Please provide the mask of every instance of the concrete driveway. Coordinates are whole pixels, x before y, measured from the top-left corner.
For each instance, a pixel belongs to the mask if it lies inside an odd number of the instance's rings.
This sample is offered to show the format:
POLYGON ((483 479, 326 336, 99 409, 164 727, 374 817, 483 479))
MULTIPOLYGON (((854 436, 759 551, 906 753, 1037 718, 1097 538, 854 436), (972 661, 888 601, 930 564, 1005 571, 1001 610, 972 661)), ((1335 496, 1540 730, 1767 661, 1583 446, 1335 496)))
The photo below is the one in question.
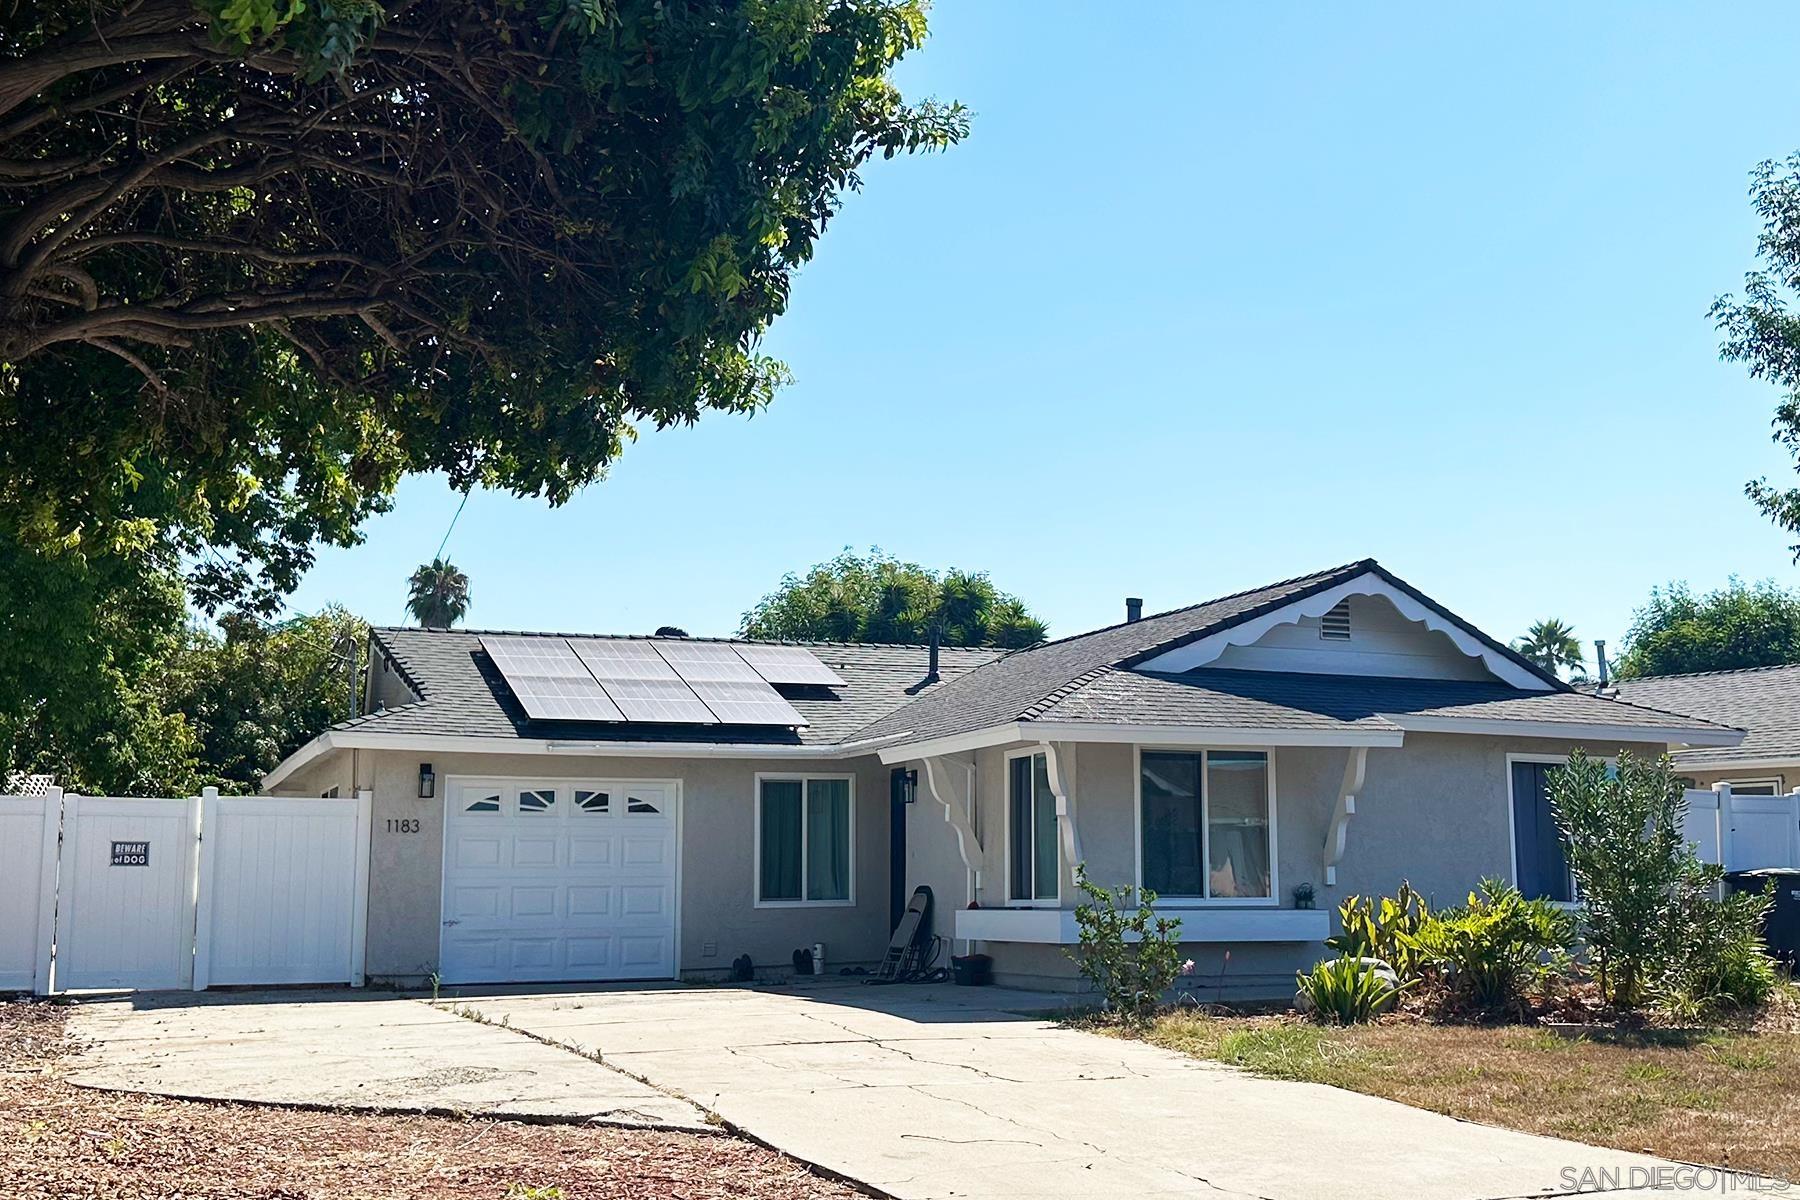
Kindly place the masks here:
POLYGON ((1501 1200, 1558 1195, 1605 1178, 1692 1192, 1692 1179, 1654 1175, 1670 1163, 1482 1126, 1323 1086, 1265 1080, 1147 1046, 1060 1028, 1042 1015, 1054 998, 1037 993, 930 986, 876 987, 837 980, 788 990, 662 987, 446 997, 442 1004, 344 991, 160 997, 80 1005, 71 1033, 92 1044, 71 1075, 78 1084, 192 1097, 705 1129, 714 1119, 803 1160, 898 1198, 1221 1196, 1290 1200, 1501 1200))
POLYGON ((1569 1192, 1565 1168, 1626 1183, 1654 1181, 1658 1160, 1482 1126, 1319 1085, 1264 1080, 1147 1046, 1060 1028, 1041 1017, 1051 998, 1035 993, 933 986, 878 987, 833 981, 823 986, 782 990, 706 988, 489 996, 458 1000, 497 1022, 577 1049, 711 1110, 741 1131, 807 1161, 901 1198, 1235 1196, 1291 1200, 1394 1197, 1409 1200, 1489 1200, 1569 1192))

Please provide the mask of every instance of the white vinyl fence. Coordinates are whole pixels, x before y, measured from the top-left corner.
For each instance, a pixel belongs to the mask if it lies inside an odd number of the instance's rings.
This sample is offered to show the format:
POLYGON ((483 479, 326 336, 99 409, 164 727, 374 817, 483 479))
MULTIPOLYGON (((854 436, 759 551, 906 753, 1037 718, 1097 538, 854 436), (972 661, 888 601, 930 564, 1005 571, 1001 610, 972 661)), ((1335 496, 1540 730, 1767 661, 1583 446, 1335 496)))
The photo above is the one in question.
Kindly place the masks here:
POLYGON ((103 798, 68 795, 54 788, 44 797, 0 797, 0 990, 171 989, 233 984, 362 983, 371 800, 367 791, 350 798, 220 797, 213 788, 194 798, 103 798))
POLYGON ((1728 784, 1721 783, 1710 789, 1687 790, 1688 813, 1685 832, 1701 860, 1723 864, 1729 870, 1800 867, 1800 791, 1778 796, 1734 794, 1728 784))

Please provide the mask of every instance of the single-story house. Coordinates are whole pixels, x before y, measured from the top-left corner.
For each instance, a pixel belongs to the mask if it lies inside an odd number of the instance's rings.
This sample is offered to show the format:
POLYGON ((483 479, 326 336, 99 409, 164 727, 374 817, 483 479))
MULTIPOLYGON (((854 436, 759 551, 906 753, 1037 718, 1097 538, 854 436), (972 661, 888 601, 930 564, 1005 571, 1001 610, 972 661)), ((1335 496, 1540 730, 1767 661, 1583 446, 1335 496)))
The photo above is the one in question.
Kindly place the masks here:
POLYGON ((1747 730, 1744 740, 1733 746, 1697 746, 1673 752, 1672 759, 1679 772, 1704 788, 1727 782, 1738 795, 1783 795, 1800 786, 1800 665, 1778 666, 1619 680, 1612 685, 1623 700, 1687 714, 1747 730))
POLYGON ((1547 772, 1577 746, 1597 754, 1738 746, 1744 733, 1723 723, 1572 689, 1369 559, 1147 617, 1133 600, 1122 623, 1019 651, 380 628, 373 632, 365 714, 326 731, 269 774, 264 790, 279 794, 372 793, 373 818, 366 967, 370 979, 458 983, 724 976, 740 954, 785 973, 795 949, 823 943, 827 969, 877 962, 913 888, 930 886, 947 949, 989 953, 1000 982, 1071 988, 1075 863, 1101 884, 1142 884, 1177 917, 1200 983, 1234 995, 1281 994, 1322 951, 1334 906, 1348 893, 1390 892, 1403 878, 1438 903, 1456 902, 1483 876, 1511 877, 1530 892, 1566 899, 1568 884, 1544 789, 1547 772))

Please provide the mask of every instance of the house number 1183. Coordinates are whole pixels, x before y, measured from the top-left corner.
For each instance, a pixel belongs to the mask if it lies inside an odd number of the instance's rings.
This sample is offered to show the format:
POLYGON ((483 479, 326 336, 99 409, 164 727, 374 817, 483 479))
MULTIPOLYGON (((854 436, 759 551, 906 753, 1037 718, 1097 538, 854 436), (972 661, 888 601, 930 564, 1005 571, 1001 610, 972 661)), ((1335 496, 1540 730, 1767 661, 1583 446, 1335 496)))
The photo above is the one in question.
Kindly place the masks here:
POLYGON ((421 821, 416 818, 403 818, 399 819, 386 819, 386 830, 391 833, 400 833, 413 834, 421 831, 421 821))

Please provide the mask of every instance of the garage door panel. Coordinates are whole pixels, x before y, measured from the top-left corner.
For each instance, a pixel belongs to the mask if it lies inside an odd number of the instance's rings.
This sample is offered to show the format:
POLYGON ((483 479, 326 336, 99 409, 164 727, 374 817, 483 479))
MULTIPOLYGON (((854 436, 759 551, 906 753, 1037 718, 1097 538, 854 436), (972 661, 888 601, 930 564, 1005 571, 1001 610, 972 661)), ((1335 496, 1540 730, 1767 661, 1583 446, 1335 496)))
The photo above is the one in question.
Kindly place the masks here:
POLYGON ((493 836, 460 836, 455 840, 454 864, 460 868, 497 868, 501 866, 504 849, 501 838, 493 836))
POLYGON ((511 916, 515 918, 553 918, 559 916, 557 900, 559 889, 553 886, 532 886, 511 888, 511 916))
POLYGON ((558 860, 558 849, 561 841, 556 837, 534 833, 528 836, 520 834, 513 839, 512 865, 519 869, 556 867, 558 860))
POLYGON ((573 936, 567 942, 567 964, 572 971, 599 969, 603 971, 613 966, 612 955, 612 938, 608 936, 573 936))
POLYGON ((611 896, 613 889, 609 886, 576 885, 569 888, 568 915, 572 918, 583 918, 606 917, 612 912, 611 896))
POLYGON ((570 867, 605 867, 611 865, 614 858, 612 837, 577 834, 571 837, 568 860, 570 867))
POLYGON ((447 789, 447 856, 441 974, 446 982, 531 982, 666 978, 674 975, 676 839, 675 791, 671 786, 612 783, 558 785, 525 780, 517 783, 461 785, 447 789))

